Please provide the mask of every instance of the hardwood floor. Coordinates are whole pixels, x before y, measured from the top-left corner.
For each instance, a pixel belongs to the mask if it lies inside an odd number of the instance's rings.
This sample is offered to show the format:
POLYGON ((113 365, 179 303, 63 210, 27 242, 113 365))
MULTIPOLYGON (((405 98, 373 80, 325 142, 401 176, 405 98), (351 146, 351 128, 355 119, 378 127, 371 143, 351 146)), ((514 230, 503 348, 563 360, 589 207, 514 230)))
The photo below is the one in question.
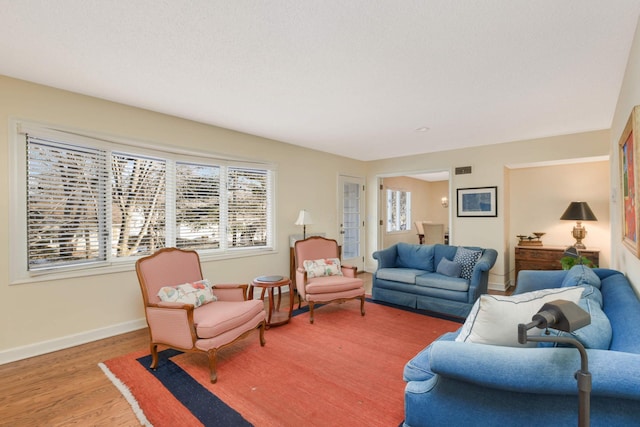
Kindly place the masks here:
MULTIPOLYGON (((74 425, 83 426, 135 426, 140 424, 128 403, 98 366, 100 362, 141 349, 148 348, 149 340, 147 328, 55 352, 7 364, 0 365, 0 426, 22 427, 45 426, 49 427, 74 425)), ((364 278, 366 293, 371 294, 371 274, 364 273, 358 276, 364 278)))

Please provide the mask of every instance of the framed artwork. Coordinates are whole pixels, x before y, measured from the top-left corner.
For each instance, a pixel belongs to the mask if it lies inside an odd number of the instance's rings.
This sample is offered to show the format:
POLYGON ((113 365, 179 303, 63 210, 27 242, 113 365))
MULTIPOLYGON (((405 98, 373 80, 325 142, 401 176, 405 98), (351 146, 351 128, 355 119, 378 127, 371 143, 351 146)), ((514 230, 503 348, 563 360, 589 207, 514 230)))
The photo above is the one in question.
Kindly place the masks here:
POLYGON ((497 217, 497 186, 491 187, 463 188, 457 189, 457 217, 497 217))
POLYGON ((620 202, 621 210, 622 236, 623 244, 632 252, 637 256, 640 256, 640 248, 637 231, 639 222, 638 201, 638 191, 639 187, 638 176, 638 146, 640 142, 635 140, 636 132, 640 124, 640 106, 633 107, 633 109, 619 141, 619 148, 621 193, 620 202))

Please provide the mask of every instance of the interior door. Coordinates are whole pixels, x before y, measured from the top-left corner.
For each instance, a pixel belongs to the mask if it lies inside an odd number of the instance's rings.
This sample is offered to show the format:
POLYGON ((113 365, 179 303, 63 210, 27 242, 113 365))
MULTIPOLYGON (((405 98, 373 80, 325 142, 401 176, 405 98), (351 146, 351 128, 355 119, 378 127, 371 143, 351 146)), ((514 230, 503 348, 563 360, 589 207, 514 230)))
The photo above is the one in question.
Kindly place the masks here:
POLYGON ((364 178, 353 177, 341 175, 339 177, 339 189, 338 214, 339 222, 339 243, 342 248, 342 262, 347 265, 357 266, 358 271, 364 271, 364 178))

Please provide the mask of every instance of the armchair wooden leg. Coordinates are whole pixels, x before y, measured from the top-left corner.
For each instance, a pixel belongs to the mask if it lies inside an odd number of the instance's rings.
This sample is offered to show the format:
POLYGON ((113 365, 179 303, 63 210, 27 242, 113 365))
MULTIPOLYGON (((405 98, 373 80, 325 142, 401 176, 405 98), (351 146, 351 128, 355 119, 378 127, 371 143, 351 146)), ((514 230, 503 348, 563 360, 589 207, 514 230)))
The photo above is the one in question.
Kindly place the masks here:
POLYGON ((310 323, 313 324, 314 322, 314 303, 313 301, 309 301, 310 317, 310 323))
POLYGON ((264 321, 259 325, 260 333, 259 331, 260 345, 263 346, 264 346, 266 342, 264 337, 264 333, 266 328, 266 321, 264 321))
POLYGON ((365 297, 364 295, 360 298, 361 302, 361 308, 360 306, 361 311, 361 315, 364 316, 365 314, 364 303, 365 305, 365 297))
POLYGON ((158 348, 157 344, 153 343, 150 343, 150 352, 152 357, 152 361, 150 367, 150 369, 154 370, 157 368, 158 364, 158 348))
POLYGON ((211 349, 207 352, 208 356, 210 372, 210 379, 211 383, 216 383, 217 381, 217 370, 216 372, 217 364, 217 349, 213 348, 215 349, 211 349))

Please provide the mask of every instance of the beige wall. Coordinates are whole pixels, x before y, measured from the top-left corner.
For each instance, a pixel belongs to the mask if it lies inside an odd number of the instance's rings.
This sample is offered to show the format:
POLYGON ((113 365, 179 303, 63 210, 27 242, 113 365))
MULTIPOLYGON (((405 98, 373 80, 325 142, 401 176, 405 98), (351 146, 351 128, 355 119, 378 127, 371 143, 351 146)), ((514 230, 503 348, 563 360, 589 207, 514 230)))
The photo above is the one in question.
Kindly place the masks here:
MULTIPOLYGON (((611 266, 626 273, 636 290, 636 293, 640 294, 640 261, 637 256, 629 251, 622 243, 620 187, 618 143, 633 107, 640 104, 640 27, 638 25, 631 49, 626 71, 617 104, 611 130, 610 139, 611 161, 611 210, 610 214, 612 219, 611 242, 612 249, 611 266)), ((636 154, 636 162, 638 157, 636 154)))
POLYGON ((289 250, 288 235, 302 232, 294 223, 300 208, 306 208, 312 213, 314 224, 309 231, 321 230, 331 237, 337 237, 337 191, 339 174, 360 177, 365 177, 365 163, 266 139, 219 128, 0 76, 0 171, 0 235, 4 243, 0 248, 0 363, 19 355, 27 355, 121 332, 144 325, 139 287, 132 266, 128 271, 88 277, 10 285, 8 272, 12 247, 9 237, 10 180, 9 171, 9 118, 18 118, 162 145, 177 146, 270 162, 277 164, 276 221, 277 250, 274 254, 203 263, 204 274, 214 282, 247 282, 257 275, 270 274, 289 274, 289 250))
MULTIPOLYGON (((508 177, 510 184, 510 199, 509 208, 510 227, 509 238, 511 242, 510 257, 514 256, 514 247, 518 240, 516 235, 530 235, 534 232, 546 232, 542 239, 543 245, 568 247, 576 241, 570 234, 575 222, 558 220, 571 201, 586 201, 598 219, 598 222, 583 222, 588 234, 583 242, 588 249, 600 249, 600 267, 610 266, 610 228, 609 209, 610 187, 609 177, 610 173, 608 160, 576 164, 508 169, 508 177)), ((513 279, 514 263, 510 264, 512 281, 513 279)))
MULTIPOLYGON (((441 204, 441 198, 448 195, 448 181, 443 181, 429 182, 404 176, 388 177, 381 180, 383 187, 383 193, 388 189, 402 190, 411 192, 411 201, 412 213, 411 230, 387 233, 386 226, 381 226, 381 231, 382 247, 388 247, 398 242, 413 243, 419 242, 415 225, 415 221, 430 221, 433 223, 444 224, 445 230, 448 228, 448 209, 443 208, 441 204)), ((382 217, 383 224, 386 224, 386 200, 384 194, 381 197, 380 213, 382 217)))
MULTIPOLYGON (((504 169, 511 166, 549 162, 573 161, 577 158, 587 159, 607 157, 609 153, 609 130, 598 131, 485 146, 375 161, 367 163, 367 214, 375 213, 378 202, 378 195, 375 190, 377 181, 381 176, 404 174, 410 175, 413 171, 447 169, 451 172, 450 185, 451 202, 450 207, 451 213, 450 233, 451 245, 472 245, 497 249, 499 258, 490 273, 489 281, 491 289, 503 289, 510 284, 510 272, 513 268, 510 255, 514 241, 512 237, 510 221, 508 214, 509 201, 514 189, 510 189, 509 175, 504 169), (456 188, 483 187, 486 186, 498 186, 498 216, 494 218, 456 218, 455 193, 456 188), (472 166, 472 173, 465 175, 454 175, 454 168, 460 166, 472 166)), ((376 229, 367 229, 367 269, 372 272, 375 268, 375 262, 369 254, 380 248, 376 229)), ((568 201, 573 195, 568 191, 566 195, 568 201)))

